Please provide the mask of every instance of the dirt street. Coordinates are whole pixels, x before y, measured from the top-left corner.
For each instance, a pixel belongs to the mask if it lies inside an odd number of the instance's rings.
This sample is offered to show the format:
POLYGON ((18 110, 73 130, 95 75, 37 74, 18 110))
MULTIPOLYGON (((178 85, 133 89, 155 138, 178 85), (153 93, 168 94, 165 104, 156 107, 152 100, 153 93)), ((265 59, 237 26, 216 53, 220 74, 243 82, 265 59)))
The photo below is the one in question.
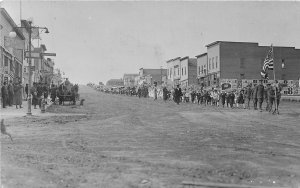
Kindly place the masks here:
POLYGON ((86 86, 80 86, 80 96, 85 99, 84 106, 51 106, 48 111, 56 114, 40 117, 23 117, 6 119, 7 128, 14 138, 13 144, 7 136, 1 136, 1 179, 3 188, 20 187, 101 187, 105 188, 142 187, 182 187, 181 181, 196 181, 273 186, 300 186, 300 103, 283 102, 280 109, 281 115, 276 115, 252 110, 219 108, 210 106, 199 106, 195 104, 185 104, 177 105, 171 101, 165 103, 160 100, 156 101, 142 98, 114 95, 97 92, 86 86))

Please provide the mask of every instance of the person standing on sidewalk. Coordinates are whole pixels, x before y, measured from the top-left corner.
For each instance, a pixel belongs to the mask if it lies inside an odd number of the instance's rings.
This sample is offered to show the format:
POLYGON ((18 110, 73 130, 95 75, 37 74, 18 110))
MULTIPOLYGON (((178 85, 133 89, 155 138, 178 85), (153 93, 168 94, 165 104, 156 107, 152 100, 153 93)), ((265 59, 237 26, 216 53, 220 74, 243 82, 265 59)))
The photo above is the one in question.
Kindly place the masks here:
POLYGON ((26 98, 26 102, 28 99, 28 84, 26 84, 25 88, 26 98))
POLYGON ((18 104, 21 109, 22 107, 22 95, 23 87, 20 81, 18 84, 17 82, 14 86, 14 95, 13 97, 14 101, 14 105, 15 103, 17 110, 18 108, 18 104))
POLYGON ((11 106, 13 105, 14 91, 14 86, 12 82, 12 80, 10 80, 10 82, 7 87, 8 91, 8 94, 7 103, 10 107, 11 106))
POLYGON ((2 87, 1 88, 2 105, 2 108, 6 108, 8 95, 8 91, 7 87, 6 82, 4 82, 2 87))

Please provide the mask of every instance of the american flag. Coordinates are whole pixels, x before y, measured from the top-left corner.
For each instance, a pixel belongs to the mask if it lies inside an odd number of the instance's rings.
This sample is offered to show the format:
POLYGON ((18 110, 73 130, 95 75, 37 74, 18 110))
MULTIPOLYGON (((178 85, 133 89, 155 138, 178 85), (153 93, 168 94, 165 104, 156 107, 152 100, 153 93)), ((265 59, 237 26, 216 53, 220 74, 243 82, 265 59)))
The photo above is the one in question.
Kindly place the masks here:
POLYGON ((271 46, 266 58, 265 58, 261 73, 261 75, 264 79, 268 79, 268 76, 267 71, 269 70, 273 70, 274 66, 273 51, 273 49, 272 44, 271 46))

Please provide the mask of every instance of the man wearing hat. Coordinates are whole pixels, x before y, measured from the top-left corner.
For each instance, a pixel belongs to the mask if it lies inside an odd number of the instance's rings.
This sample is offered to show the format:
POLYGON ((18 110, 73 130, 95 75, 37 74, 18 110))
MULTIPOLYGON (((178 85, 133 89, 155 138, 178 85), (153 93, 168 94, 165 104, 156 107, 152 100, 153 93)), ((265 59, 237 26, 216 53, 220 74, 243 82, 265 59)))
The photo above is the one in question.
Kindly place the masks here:
POLYGON ((251 90, 251 84, 250 84, 245 88, 244 93, 244 98, 246 106, 246 108, 250 109, 250 105, 251 95, 252 88, 251 90))
POLYGON ((174 97, 175 101, 179 106, 180 98, 182 96, 182 92, 180 86, 179 88, 179 83, 176 88, 174 90, 174 97))
POLYGON ((271 84, 269 83, 268 82, 265 90, 264 93, 264 100, 265 100, 267 104, 266 105, 266 111, 269 111, 269 106, 270 108, 269 102, 270 98, 269 100, 270 94, 271 84))
POLYGON ((264 91, 263 80, 259 80, 259 83, 256 87, 255 95, 258 101, 260 112, 262 112, 262 105, 264 97, 264 91))

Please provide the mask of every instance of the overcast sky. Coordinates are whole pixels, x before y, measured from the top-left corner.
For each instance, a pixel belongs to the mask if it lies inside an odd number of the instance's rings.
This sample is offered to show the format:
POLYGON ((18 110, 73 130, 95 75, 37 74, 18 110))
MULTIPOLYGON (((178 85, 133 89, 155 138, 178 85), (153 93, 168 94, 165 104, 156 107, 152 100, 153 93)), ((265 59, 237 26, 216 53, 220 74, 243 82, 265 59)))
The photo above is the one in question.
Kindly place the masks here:
MULTIPOLYGON (((73 1, 22 1, 22 20, 32 17, 35 25, 49 28, 50 34, 42 34, 42 43, 46 45, 48 52, 58 53, 55 58, 55 66, 63 70, 72 83, 105 82, 112 78, 121 78, 124 73, 138 73, 139 68, 155 68, 166 67, 166 60, 180 56, 188 56, 193 57, 207 51, 204 45, 220 40, 242 42, 257 42, 261 45, 289 46, 300 48, 300 2, 203 2, 190 1, 164 2, 160 1, 144 2, 133 1, 129 2, 73 1)), ((2 5, 8 12, 18 25, 20 24, 20 1, 3 0, 2 5)))

